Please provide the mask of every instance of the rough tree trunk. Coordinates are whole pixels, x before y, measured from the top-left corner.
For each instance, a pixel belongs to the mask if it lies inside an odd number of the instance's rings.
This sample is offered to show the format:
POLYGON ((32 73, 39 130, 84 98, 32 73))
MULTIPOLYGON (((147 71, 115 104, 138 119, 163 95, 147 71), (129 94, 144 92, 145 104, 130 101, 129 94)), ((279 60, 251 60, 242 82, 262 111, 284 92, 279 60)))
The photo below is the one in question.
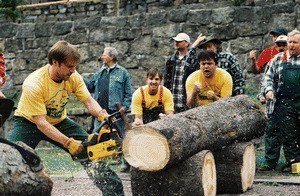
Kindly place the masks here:
POLYGON ((266 122, 266 118, 264 112, 246 94, 233 97, 225 98, 208 105, 199 107, 174 115, 170 118, 154 121, 143 126, 128 131, 123 141, 123 150, 124 156, 130 165, 141 170, 150 171, 157 171, 186 159, 202 150, 216 150, 233 143, 238 140, 248 141, 263 135, 266 122))
POLYGON ((143 171, 133 168, 131 172, 131 180, 132 194, 136 196, 153 196, 162 195, 166 196, 187 195, 200 195, 211 196, 216 195, 216 171, 213 154, 209 150, 204 150, 186 160, 171 167, 155 172, 143 171))
POLYGON ((219 151, 214 152, 217 174, 217 193, 242 193, 247 191, 247 190, 252 188, 254 180, 255 174, 255 168, 256 162, 254 145, 250 142, 245 142, 241 143, 237 143, 229 146, 219 151))
MULTIPOLYGON (((52 191, 53 183, 47 173, 43 170, 37 172, 33 172, 29 166, 25 162, 22 158, 21 154, 13 147, 9 145, 0 143, 0 195, 26 196, 36 196, 45 195, 45 196, 49 195, 50 196, 52 191)), ((18 143, 19 145, 24 146, 25 144, 18 143)), ((27 145, 27 149, 29 148, 27 145)))

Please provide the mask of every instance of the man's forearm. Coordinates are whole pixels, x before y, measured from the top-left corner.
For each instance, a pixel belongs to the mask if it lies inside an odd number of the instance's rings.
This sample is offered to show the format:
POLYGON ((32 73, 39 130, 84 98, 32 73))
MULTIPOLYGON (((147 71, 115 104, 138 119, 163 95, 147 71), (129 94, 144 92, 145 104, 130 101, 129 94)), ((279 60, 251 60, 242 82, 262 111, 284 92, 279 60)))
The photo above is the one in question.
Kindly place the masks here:
POLYGON ((84 103, 86 107, 91 115, 97 118, 101 111, 103 110, 96 100, 95 100, 90 96, 86 102, 84 103))
POLYGON ((36 116, 35 118, 34 116, 34 121, 37 126, 37 128, 49 138, 63 145, 67 142, 69 138, 48 122, 46 121, 46 117, 44 116, 36 116))

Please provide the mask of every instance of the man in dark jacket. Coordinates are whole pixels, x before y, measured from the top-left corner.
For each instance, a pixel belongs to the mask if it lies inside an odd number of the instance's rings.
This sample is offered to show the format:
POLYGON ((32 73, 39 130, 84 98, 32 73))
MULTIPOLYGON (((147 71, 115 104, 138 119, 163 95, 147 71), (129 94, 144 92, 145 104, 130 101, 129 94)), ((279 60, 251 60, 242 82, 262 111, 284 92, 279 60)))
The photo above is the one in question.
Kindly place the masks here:
POLYGON ((187 110, 186 101, 186 94, 185 83, 188 76, 193 72, 199 69, 199 66, 195 47, 190 47, 190 38, 187 34, 183 33, 179 33, 177 36, 172 38, 174 41, 174 47, 176 51, 174 53, 166 62, 164 86, 168 88, 172 93, 174 98, 174 102, 175 114, 187 110))

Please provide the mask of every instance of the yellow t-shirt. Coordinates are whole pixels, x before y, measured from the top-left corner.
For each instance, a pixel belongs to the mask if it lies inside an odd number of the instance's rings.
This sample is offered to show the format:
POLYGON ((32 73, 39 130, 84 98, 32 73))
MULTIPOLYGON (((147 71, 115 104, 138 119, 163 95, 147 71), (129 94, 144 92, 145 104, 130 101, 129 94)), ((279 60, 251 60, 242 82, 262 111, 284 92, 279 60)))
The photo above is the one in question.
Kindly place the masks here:
POLYGON ((74 93, 81 102, 85 102, 90 95, 89 91, 87 89, 81 76, 76 72, 71 75, 68 81, 64 81, 60 83, 54 82, 50 77, 48 69, 52 65, 47 64, 47 65, 35 71, 28 76, 24 81, 22 87, 22 95, 21 95, 17 110, 16 110, 14 115, 24 117, 33 123, 33 116, 42 115, 47 115, 46 120, 51 124, 56 124, 64 120, 67 116, 65 107, 68 102, 70 94, 74 93))
POLYGON ((213 101, 213 100, 208 98, 207 96, 207 92, 209 91, 213 91, 217 96, 223 98, 223 97, 227 97, 232 95, 232 92, 233 84, 231 75, 226 71, 220 68, 216 68, 215 73, 215 75, 211 78, 206 78, 201 70, 196 71, 191 74, 187 79, 186 82, 186 90, 187 96, 191 96, 196 82, 199 82, 202 88, 200 90, 202 93, 199 94, 199 98, 198 105, 203 105, 214 102, 213 101))
MULTIPOLYGON (((160 94, 160 89, 156 95, 150 95, 148 92, 148 85, 147 85, 139 88, 134 92, 132 96, 132 100, 131 113, 137 115, 141 115, 143 114, 142 101, 142 95, 140 89, 141 88, 143 89, 144 94, 144 98, 146 103, 145 107, 149 109, 151 109, 157 106, 158 106, 158 102, 160 94)), ((169 89, 163 86, 163 92, 162 103, 164 108, 164 112, 166 113, 172 111, 174 111, 174 107, 173 96, 169 89)))

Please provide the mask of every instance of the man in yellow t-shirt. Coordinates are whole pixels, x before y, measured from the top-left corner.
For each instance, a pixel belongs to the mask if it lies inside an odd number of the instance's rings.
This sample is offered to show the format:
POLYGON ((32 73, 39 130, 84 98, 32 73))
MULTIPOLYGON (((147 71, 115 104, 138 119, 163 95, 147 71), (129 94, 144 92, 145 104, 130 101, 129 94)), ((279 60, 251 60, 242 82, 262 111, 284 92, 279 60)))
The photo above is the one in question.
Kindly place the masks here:
MULTIPOLYGON (((50 48, 48 55, 49 64, 44 66, 30 74, 24 81, 22 87, 22 92, 19 103, 14 115, 14 120, 13 129, 8 136, 8 140, 15 142, 20 140, 32 148, 37 146, 41 140, 45 140, 69 152, 74 158, 87 159, 87 150, 83 147, 82 142, 88 138, 88 133, 80 126, 75 122, 67 117, 66 108, 65 108, 71 94, 75 94, 78 99, 85 105, 89 112, 99 120, 104 120, 108 115, 92 97, 84 83, 83 79, 76 70, 76 68, 80 61, 80 55, 76 47, 65 41, 59 41, 50 48)), ((106 164, 101 162, 96 166, 87 162, 81 162, 96 185, 105 195, 124 195, 122 183, 119 177, 106 164)))
POLYGON ((173 98, 172 94, 169 89, 161 85, 162 79, 162 74, 156 69, 151 68, 147 74, 147 85, 141 87, 136 90, 133 94, 132 99, 132 103, 131 112, 135 115, 135 119, 133 125, 134 127, 139 126, 158 119, 161 118, 168 117, 174 114, 174 105, 173 98))
POLYGON ((217 67, 218 63, 217 61, 217 57, 215 53, 211 51, 203 51, 198 54, 198 59, 200 63, 200 70, 194 72, 188 77, 186 82, 187 100, 187 104, 189 108, 193 108, 202 105, 208 104, 213 102, 221 98, 231 96, 232 92, 233 84, 231 75, 226 71, 222 69, 217 67))

